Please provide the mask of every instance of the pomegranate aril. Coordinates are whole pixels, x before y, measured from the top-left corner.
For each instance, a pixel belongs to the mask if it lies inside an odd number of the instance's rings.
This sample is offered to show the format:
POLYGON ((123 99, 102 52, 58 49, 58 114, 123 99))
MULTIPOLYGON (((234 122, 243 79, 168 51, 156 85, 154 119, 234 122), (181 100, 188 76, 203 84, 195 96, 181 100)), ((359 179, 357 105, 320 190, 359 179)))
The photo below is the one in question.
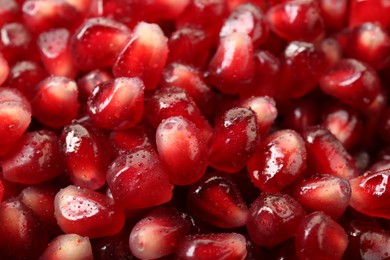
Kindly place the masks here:
POLYGON ((173 186, 169 183, 168 174, 163 164, 160 160, 157 153, 150 148, 141 148, 121 155, 114 160, 109 167, 107 174, 107 182, 115 201, 120 204, 129 209, 150 207, 162 204, 169 201, 172 197, 172 192, 173 186))
POLYGON ((197 127, 190 121, 180 116, 175 117, 169 117, 161 122, 156 131, 156 144, 160 159, 165 164, 170 181, 174 184, 179 185, 187 185, 192 184, 199 180, 204 174, 206 172, 207 162, 207 149, 206 144, 197 127))
POLYGON ((272 7, 267 11, 266 16, 271 30, 284 39, 291 41, 297 40, 310 41, 315 41, 323 37, 325 32, 325 25, 320 13, 319 9, 314 1, 298 0, 291 1, 286 1, 272 7))
POLYGON ((296 252, 300 260, 317 258, 322 257, 319 259, 341 259, 348 245, 348 236, 341 226, 327 215, 321 212, 315 212, 303 218, 299 225, 295 237, 295 242, 296 252))
POLYGON ((246 243, 245 237, 240 234, 236 233, 213 233, 211 234, 200 234, 188 236, 185 237, 178 246, 175 255, 177 259, 189 259, 187 260, 193 259, 202 260, 213 259, 236 260, 244 260, 247 254, 246 243))
POLYGON ((130 234, 129 241, 129 247, 134 256, 140 259, 155 259, 174 253, 177 247, 177 244, 190 232, 190 223, 185 214, 178 212, 175 208, 160 207, 148 213, 148 214, 135 224, 130 234))
POLYGON ((107 197, 97 192, 71 185, 63 189, 62 189, 56 194, 54 202, 55 210, 55 216, 58 224, 65 233, 69 234, 73 233, 91 238, 102 237, 117 234, 123 228, 125 219, 124 211, 116 205, 107 197))
POLYGON ((117 259, 120 260, 129 260, 134 259, 131 253, 129 246, 129 234, 130 230, 125 227, 121 232, 113 236, 106 237, 98 241, 93 244, 93 255, 95 260, 117 259))
POLYGON ((295 235, 298 225, 305 214, 304 210, 300 204, 291 197, 285 194, 277 193, 274 194, 262 193, 252 204, 249 209, 247 222, 246 223, 247 230, 252 241, 257 245, 271 247, 277 245, 295 235))
POLYGON ((349 27, 352 28, 366 22, 376 22, 380 24, 383 28, 387 28, 390 24, 390 18, 388 14, 390 11, 390 6, 387 0, 350 0, 349 27))
POLYGON ((127 129, 137 124, 142 118, 144 103, 144 91, 145 87, 143 81, 138 78, 119 77, 102 83, 95 88, 88 101, 88 113, 95 125, 102 128, 111 129, 127 129))
POLYGON ((347 0, 319 0, 318 3, 321 15, 325 23, 326 27, 327 27, 332 30, 339 30, 343 28, 347 23, 348 21, 349 1, 347 0))
POLYGON ((227 176, 221 173, 213 173, 205 176, 195 184, 191 186, 187 194, 187 204, 189 212, 196 217, 212 225, 223 228, 229 228, 240 227, 245 225, 248 213, 248 209, 235 183, 227 176))
POLYGON ((57 76, 50 76, 42 81, 35 87, 31 102, 34 117, 43 124, 52 128, 60 128, 70 123, 78 114, 79 103, 78 98, 78 88, 75 81, 65 77, 57 76))
POLYGON ((88 237, 84 237, 76 234, 63 234, 65 235, 60 235, 55 238, 50 242, 40 258, 42 260, 51 260, 70 259, 74 259, 93 260, 94 258, 90 241, 88 237))
POLYGON ((220 37, 222 38, 234 32, 241 32, 246 34, 250 36, 255 47, 261 45, 266 39, 268 35, 268 26, 263 18, 263 14, 260 8, 255 5, 251 3, 247 3, 237 6, 236 8, 225 21, 221 29, 220 33, 220 37))
POLYGON ((322 40, 319 44, 319 48, 324 52, 327 59, 327 62, 329 66, 331 66, 338 62, 338 61, 342 59, 343 55, 341 47, 337 40, 334 38, 330 37, 322 40))
POLYGON ((262 143, 259 150, 248 162, 247 166, 249 176, 256 187, 265 192, 279 192, 286 186, 290 184, 299 177, 306 167, 306 160, 307 154, 304 140, 302 138, 298 133, 292 130, 280 130, 267 137, 262 143))
POLYGON ((112 76, 108 73, 103 70, 98 70, 98 69, 89 72, 81 77, 77 82, 79 89, 79 95, 80 99, 84 100, 88 100, 88 99, 92 94, 95 87, 103 83, 112 79, 112 76))
POLYGON ((254 52, 253 44, 250 37, 246 34, 239 32, 234 32, 229 34, 221 39, 217 51, 211 59, 208 66, 209 78, 210 82, 221 92, 225 94, 238 94, 245 85, 245 83, 249 83, 252 79, 254 74, 254 57, 253 59, 254 52))
POLYGON ((47 73, 38 63, 31 61, 21 61, 17 63, 11 67, 9 76, 6 83, 10 88, 14 88, 20 91, 30 100, 34 92, 34 89, 37 84, 42 81, 47 77, 47 73))
POLYGON ((71 34, 68 30, 63 28, 53 29, 49 31, 40 34, 37 41, 41 59, 45 67, 46 71, 50 74, 58 76, 62 76, 66 77, 73 78, 77 75, 77 69, 74 64, 70 51, 69 46, 71 34))
POLYGON ((13 22, 19 19, 20 19, 20 7, 16 1, 17 0, 0 0, 0 27, 7 23, 13 22))
POLYGON ((235 107, 225 112, 222 116, 218 117, 216 123, 209 151, 209 165, 215 168, 226 172, 233 173, 240 171, 246 164, 250 157, 252 157, 257 149, 260 142, 260 137, 256 114, 253 110, 247 108, 235 107))
POLYGON ((187 93, 191 97, 203 114, 210 114, 212 109, 214 106, 215 97, 216 95, 212 88, 207 85, 200 70, 199 70, 192 66, 179 63, 173 63, 166 66, 162 75, 160 83, 162 88, 167 87, 176 87, 183 88, 187 93))
POLYGON ((164 35, 160 27, 156 24, 152 24, 141 22, 134 28, 133 35, 127 45, 119 55, 112 68, 114 76, 119 77, 139 77, 144 82, 146 91, 156 89, 167 61, 168 49, 167 39, 164 35))
POLYGON ((64 127, 60 139, 60 148, 64 162, 71 180, 76 185, 80 187, 95 190, 102 187, 106 182, 106 174, 108 166, 110 162, 110 155, 107 141, 106 143, 104 134, 99 130, 87 124, 72 124, 64 127))
POLYGON ((111 19, 99 17, 97 18, 92 18, 85 20, 72 37, 70 45, 71 52, 74 62, 79 69, 84 71, 88 71, 101 68, 109 67, 113 65, 116 59, 123 48, 128 42, 130 38, 130 30, 123 24, 111 19))
POLYGON ((389 169, 376 172, 367 172, 363 175, 362 175, 350 180, 352 194, 350 202, 350 206, 356 210, 366 215, 380 217, 390 219, 389 201, 390 191, 390 182, 389 184, 390 173, 389 169))
POLYGON ((72 6, 85 17, 87 15, 91 15, 93 6, 99 4, 94 2, 99 2, 95 0, 65 0, 63 1, 72 6))
POLYGON ((0 255, 6 259, 38 259, 44 250, 48 240, 47 232, 42 227, 42 225, 31 209, 30 209, 17 199, 11 199, 1 203, 0 208, 0 255))
POLYGON ((307 210, 311 212, 317 211, 321 211, 335 219, 341 216, 344 212, 349 204, 351 193, 351 188, 348 181, 340 177, 329 175, 316 175, 297 181, 294 185, 292 191, 292 196, 307 210))
POLYGON ((36 34, 52 29, 61 27, 66 26, 66 28, 71 30, 76 28, 80 24, 81 20, 81 15, 75 8, 64 1, 50 0, 28 0, 23 3, 22 9, 24 22, 29 29, 36 34))
POLYGON ((381 84, 377 74, 371 67, 355 59, 342 59, 328 70, 321 78, 319 82, 321 89, 327 94, 336 98, 360 111, 364 112, 374 101, 381 91, 381 84))
POLYGON ((3 175, 5 179, 14 182, 24 184, 37 184, 51 179, 61 174, 63 171, 61 158, 59 153, 58 138, 54 133, 46 130, 39 130, 41 131, 29 132, 19 139, 9 152, 2 158, 1 166, 3 171, 3 175))
POLYGON ((156 128, 163 120, 173 116, 180 116, 194 123, 201 133, 207 144, 210 139, 212 134, 212 128, 209 122, 205 119, 192 99, 185 90, 177 87, 168 87, 156 90, 150 98, 149 98, 145 107, 145 111, 144 116, 151 125, 156 128))
POLYGON ((7 61, 0 52, 0 86, 5 82, 9 75, 10 71, 10 69, 7 61))
POLYGON ((340 177, 348 180, 359 175, 359 173, 350 154, 346 150, 342 144, 331 132, 324 128, 319 126, 313 126, 304 131, 303 135, 306 143, 307 153, 308 171, 313 173, 322 174, 328 174, 340 177))

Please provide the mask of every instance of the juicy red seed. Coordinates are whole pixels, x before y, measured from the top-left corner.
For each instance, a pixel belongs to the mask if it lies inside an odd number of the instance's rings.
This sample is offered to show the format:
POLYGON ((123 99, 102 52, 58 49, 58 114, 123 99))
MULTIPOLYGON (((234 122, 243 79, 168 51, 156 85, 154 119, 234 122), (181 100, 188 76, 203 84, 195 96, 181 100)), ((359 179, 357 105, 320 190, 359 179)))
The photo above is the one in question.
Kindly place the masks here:
POLYGON ((348 5, 349 1, 345 0, 320 0, 318 2, 321 13, 321 15, 325 23, 326 27, 327 27, 334 30, 338 30, 343 28, 347 23, 349 7, 348 5))
POLYGON ((33 116, 39 121, 48 127, 59 128, 69 124, 78 114, 79 103, 78 98, 78 88, 75 81, 65 77, 55 76, 51 76, 40 82, 35 88, 31 101, 31 103, 33 110, 33 116))
POLYGON ((203 176, 206 171, 207 163, 207 151, 206 144, 198 129, 195 124, 180 116, 178 117, 169 117, 161 122, 156 131, 156 144, 160 159, 166 166, 170 181, 174 184, 181 185, 188 185, 196 182, 203 176))
POLYGON ((144 82, 146 91, 156 89, 167 61, 168 53, 168 48, 167 39, 164 35, 160 27, 156 24, 152 24, 141 22, 134 29, 132 38, 127 45, 119 55, 113 67, 113 74, 117 77, 139 77, 144 82))
POLYGON ((353 159, 351 156, 345 149, 341 142, 324 127, 309 127, 303 134, 306 144, 308 159, 308 167, 310 172, 321 174, 328 174, 347 179, 347 180, 355 177, 359 175, 359 173, 354 164, 353 159))
POLYGON ((361 136, 363 128, 363 124, 362 120, 357 112, 353 109, 347 106, 337 103, 332 105, 323 113, 322 118, 322 125, 330 131, 343 145, 346 149, 350 149, 352 147, 357 144, 361 136))
POLYGON ((204 176, 200 181, 190 187, 187 196, 187 201, 188 209, 193 215, 202 220, 215 226, 223 228, 231 228, 244 226, 248 215, 248 209, 242 198, 241 194, 236 185, 229 177, 220 173, 216 173, 204 176))
POLYGON ((341 47, 337 40, 333 38, 325 38, 320 42, 319 47, 325 54, 327 59, 327 63, 331 66, 338 62, 340 60, 341 60, 343 55, 341 47))
POLYGON ((256 245, 269 247, 277 245, 286 240, 294 236, 297 230, 298 225, 304 216, 306 214, 300 204, 291 197, 285 194, 278 193, 272 194, 262 193, 252 204, 249 210, 246 226, 250 237, 256 245))
POLYGON ((70 185, 66 188, 62 189, 56 194, 54 202, 55 210, 55 216, 58 224, 65 233, 69 234, 73 233, 91 238, 102 237, 117 234, 123 228, 125 217, 123 210, 113 204, 109 198, 97 192, 70 185))
POLYGON ((40 258, 41 260, 60 259, 81 259, 90 260, 94 259, 92 248, 90 241, 88 237, 84 237, 76 234, 63 234, 65 235, 60 235, 55 238, 50 242, 40 258))
POLYGON ((85 20, 73 36, 71 40, 70 47, 74 62, 80 70, 87 71, 95 69, 102 68, 113 65, 117 57, 130 38, 130 30, 123 24, 107 18, 92 18, 85 20))
POLYGON ((146 208, 162 204, 168 201, 172 198, 172 191, 173 187, 169 181, 167 172, 163 164, 160 160, 156 152, 151 149, 145 148, 140 148, 140 149, 129 152, 119 156, 110 164, 107 174, 107 182, 109 187, 116 202, 122 205, 126 208, 132 209, 137 208, 146 208))
POLYGON ((261 45, 266 39, 268 35, 268 26, 263 18, 263 14, 260 8, 251 3, 248 3, 237 6, 236 8, 225 21, 223 26, 220 32, 220 37, 222 38, 234 32, 241 32, 247 34, 251 37, 254 47, 261 45))
POLYGON ((129 246, 134 256, 143 259, 155 259, 174 253, 177 247, 177 245, 190 230, 190 223, 186 216, 173 208, 159 207, 148 214, 135 224, 130 234, 129 241, 129 246))
POLYGON ((30 209, 17 199, 12 199, 3 202, 0 206, 0 255, 6 259, 38 259, 47 245, 48 239, 47 233, 43 228, 41 223, 31 209, 30 209))
POLYGON ((209 152, 209 165, 217 169, 231 173, 240 171, 246 164, 249 159, 255 152, 260 142, 260 138, 256 114, 251 109, 245 108, 235 107, 225 112, 222 116, 217 118, 209 152), (229 146, 229 150, 225 148, 229 146))
POLYGON ((178 63, 173 63, 166 66, 163 73, 160 84, 162 88, 167 87, 178 87, 184 89, 197 105, 203 114, 210 114, 212 109, 214 105, 215 96, 215 92, 206 83, 200 70, 197 69, 189 65, 178 63))
POLYGON ((4 136, 0 141, 0 146, 7 146, 11 145, 17 141, 25 132, 29 126, 31 121, 31 108, 30 104, 26 98, 18 91, 14 89, 2 87, 0 90, 0 136, 4 136))
POLYGON ((246 258, 247 252, 246 245, 246 241, 245 237, 240 234, 234 233, 213 233, 211 234, 200 234, 188 236, 185 237, 178 246, 175 254, 178 259, 205 259, 228 259, 234 260, 232 259, 242 260, 246 258))
POLYGON ((325 30, 325 24, 314 1, 295 0, 283 2, 270 8, 267 13, 267 19, 270 25, 271 30, 284 39, 292 41, 296 40, 311 41, 315 41, 323 37, 325 30))
POLYGON ((70 33, 67 29, 61 28, 41 33, 38 38, 38 43, 39 51, 41 56, 41 60, 45 67, 47 72, 53 75, 62 76, 72 78, 77 75, 77 70, 73 62, 69 47, 70 39, 70 33))
POLYGON ((21 61, 17 63, 12 67, 11 66, 10 74, 6 83, 10 88, 14 88, 20 91, 29 99, 31 99, 36 85, 47 77, 47 72, 37 63, 30 61, 21 61))
POLYGON ((23 184, 37 184, 51 179, 61 174, 63 171, 61 158, 59 153, 58 138, 54 133, 46 130, 40 130, 42 131, 29 132, 19 139, 9 152, 2 158, 1 164, 4 178, 10 181, 23 184))
POLYGON ((112 79, 112 76, 108 73, 102 70, 93 70, 86 74, 77 81, 77 83, 79 87, 79 97, 83 100, 87 100, 92 94, 95 87, 103 83, 112 79))
POLYGON ((324 74, 319 81, 321 89, 326 93, 355 108, 360 111, 363 111, 370 106, 381 91, 381 85, 377 74, 372 68, 355 59, 343 59, 331 67, 329 71, 324 74))
POLYGON ((0 86, 5 82, 9 75, 10 69, 8 63, 5 59, 1 53, 0 54, 0 86))
POLYGON ((133 257, 130 250, 129 245, 129 234, 130 230, 125 227, 121 232, 113 236, 106 237, 101 239, 93 244, 93 255, 94 259, 98 260, 113 259, 132 259, 133 257))
POLYGON ((144 101, 144 83, 138 78, 129 78, 123 77, 110 80, 102 83, 95 88, 88 101, 88 113, 95 125, 107 129, 127 129, 137 124, 141 119, 143 113, 144 101))
POLYGON ((1 0, 0 3, 0 27, 7 23, 9 23, 15 21, 19 19, 19 16, 20 8, 18 4, 15 0, 1 0))
POLYGON ((294 187, 292 193, 294 198, 307 210, 311 212, 316 211, 321 211, 335 219, 341 216, 344 212, 349 204, 351 193, 351 188, 349 182, 342 178, 330 175, 315 175, 315 176, 300 180, 294 184, 294 187))
POLYGON ((156 128, 163 120, 168 118, 172 116, 181 116, 185 118, 194 123, 201 133, 207 144, 210 139, 212 134, 212 129, 210 124, 203 116, 199 110, 195 103, 185 90, 180 88, 174 87, 167 87, 158 90, 150 97, 145 107, 145 111, 144 115, 150 124, 156 128))
POLYGON ((240 92, 245 83, 249 82, 253 79, 254 72, 253 45, 250 37, 246 34, 239 32, 234 32, 222 38, 215 54, 210 61, 208 68, 210 80, 219 91, 226 94, 236 94, 240 92))
POLYGON ((296 98, 304 96, 316 87, 320 78, 328 67, 327 60, 324 52, 313 44, 306 42, 293 41, 288 44, 285 49, 281 61, 281 77, 277 91, 277 96, 282 97, 289 97, 296 98))
POLYGON ((390 218, 389 204, 390 198, 389 200, 390 192, 389 181, 390 173, 388 169, 376 172, 368 172, 362 175, 350 180, 352 194, 350 202, 350 206, 358 211, 370 216, 375 216, 385 218, 390 218))
POLYGON ((383 28, 387 28, 390 24, 390 18, 388 14, 390 10, 390 6, 387 1, 379 0, 362 1, 356 0, 351 0, 350 3, 349 26, 351 28, 366 22, 376 22, 380 24, 383 28))
POLYGON ((300 259, 312 259, 316 257, 320 257, 323 259, 341 259, 348 245, 348 237, 344 230, 340 225, 325 214, 321 212, 315 212, 306 216, 300 223, 295 236, 295 242, 296 252, 300 259))
POLYGON ((110 156, 108 147, 108 143, 106 143, 104 134, 99 130, 86 124, 70 124, 72 125, 65 126, 60 137, 60 148, 66 169, 73 183, 77 186, 93 190, 100 188, 106 183, 106 173, 110 160, 110 156))
POLYGON ((299 177, 306 167, 306 150, 304 141, 298 133, 292 130, 280 130, 267 137, 262 143, 258 153, 255 154, 248 162, 247 166, 249 176, 256 187, 265 192, 279 192, 286 186, 292 183, 295 179, 299 177))

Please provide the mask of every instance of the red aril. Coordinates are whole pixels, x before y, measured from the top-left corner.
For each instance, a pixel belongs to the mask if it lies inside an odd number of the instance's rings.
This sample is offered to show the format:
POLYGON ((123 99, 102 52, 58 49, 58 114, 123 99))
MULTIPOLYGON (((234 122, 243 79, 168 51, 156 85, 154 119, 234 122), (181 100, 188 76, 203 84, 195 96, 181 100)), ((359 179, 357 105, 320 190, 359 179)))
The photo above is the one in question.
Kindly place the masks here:
POLYGON ((115 77, 139 77, 144 83, 146 91, 156 89, 167 61, 168 53, 168 46, 167 41, 168 41, 160 27, 156 24, 151 24, 143 22, 140 22, 134 29, 132 37, 118 56, 112 68, 115 77))
POLYGON ((121 232, 113 236, 109 236, 104 238, 97 241, 93 244, 93 255, 94 259, 98 260, 113 259, 132 259, 133 257, 130 250, 129 245, 129 235, 130 231, 126 226, 121 232))
POLYGON ((77 84, 79 88, 79 96, 83 101, 88 100, 88 99, 92 94, 95 87, 103 83, 112 79, 112 76, 108 73, 106 71, 97 69, 89 72, 81 77, 77 82, 77 84))
POLYGON ((141 119, 143 113, 144 103, 144 91, 145 87, 143 81, 138 78, 132 78, 123 77, 117 78, 102 83, 95 87, 88 101, 88 113, 94 125, 102 128, 119 130, 120 129, 127 129, 137 124, 141 119))
POLYGON ((306 160, 307 154, 304 141, 298 133, 292 130, 280 130, 267 137, 262 143, 258 152, 249 160, 247 165, 248 173, 254 185, 264 192, 279 192, 286 186, 290 184, 299 177, 306 167, 306 160))
POLYGON ((7 23, 13 22, 14 21, 20 19, 20 8, 16 0, 1 0, 0 3, 0 27, 7 23))
POLYGON ((69 234, 74 233, 82 236, 86 236, 93 238, 102 237, 117 234, 123 228, 125 219, 124 211, 116 205, 107 197, 97 192, 71 185, 62 189, 56 194, 54 202, 55 212, 55 216, 58 224, 65 233, 69 234))
POLYGON ((50 242, 40 258, 42 260, 49 260, 72 259, 77 259, 90 260, 94 259, 92 248, 90 241, 88 237, 84 237, 76 234, 64 234, 56 237, 50 242))
POLYGON ((1 85, 5 82, 9 75, 10 69, 8 63, 4 58, 2 54, 0 52, 0 85, 1 85))
POLYGON ((338 61, 342 59, 343 55, 342 50, 340 45, 336 39, 332 37, 330 37, 323 39, 319 44, 319 48, 324 52, 328 62, 329 66, 331 66, 338 62, 338 61))
POLYGON ((240 227, 245 225, 248 213, 248 209, 242 198, 241 194, 236 185, 229 177, 221 173, 213 173, 205 176, 199 181, 191 186, 187 194, 187 205, 189 211, 196 217, 215 226, 222 228, 231 228, 240 227))
POLYGON ((390 3, 386 0, 351 0, 350 3, 349 26, 351 28, 366 22, 376 22, 380 24, 383 28, 387 28, 390 24, 390 18, 388 14, 390 10, 390 3))
POLYGON ((349 5, 348 7, 349 1, 347 0, 319 0, 318 3, 321 15, 324 21, 326 27, 327 27, 332 30, 339 30, 343 28, 347 23, 348 17, 349 5))

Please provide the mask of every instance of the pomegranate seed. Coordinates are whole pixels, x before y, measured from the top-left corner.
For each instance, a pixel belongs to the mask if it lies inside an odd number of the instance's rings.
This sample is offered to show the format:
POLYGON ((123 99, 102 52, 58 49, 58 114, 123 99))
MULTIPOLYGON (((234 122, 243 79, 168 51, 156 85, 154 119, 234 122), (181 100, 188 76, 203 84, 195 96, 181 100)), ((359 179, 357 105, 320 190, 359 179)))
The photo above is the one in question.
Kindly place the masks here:
POLYGON ((308 159, 308 167, 310 172, 321 174, 328 174, 340 177, 348 180, 359 175, 359 173, 354 164, 353 159, 351 156, 345 149, 341 142, 332 134, 326 129, 322 127, 310 127, 303 134, 306 144, 308 159))
POLYGON ((94 259, 98 260, 113 259, 130 259, 134 258, 131 253, 129 246, 129 235, 130 231, 125 227, 121 232, 116 235, 103 238, 93 245, 93 253, 94 259))
POLYGON ((8 63, 0 53, 0 86, 5 82, 9 75, 10 69, 8 63))
POLYGON ((187 93, 184 89, 179 88, 175 87, 167 87, 158 90, 150 97, 146 105, 145 110, 145 117, 151 125, 157 128, 162 121, 163 120, 173 116, 181 116, 186 119, 194 123, 201 133, 207 144, 210 139, 212 134, 212 128, 209 122, 205 119, 192 99, 187 93))
POLYGON ((370 106, 381 91, 381 87, 380 82, 376 73, 372 68, 354 59, 343 59, 331 67, 329 71, 322 76, 319 83, 322 90, 329 95, 330 95, 351 106, 360 111, 364 111, 370 106))
POLYGON ((48 240, 47 232, 43 229, 41 224, 37 217, 34 214, 32 210, 16 199, 13 199, 2 202, 0 206, 0 255, 6 259, 37 259, 44 250, 48 240))
POLYGON ((297 40, 308 41, 315 41, 323 37, 325 30, 325 26, 324 21, 321 16, 320 11, 317 7, 314 1, 297 0, 283 2, 274 6, 269 9, 266 15, 272 31, 284 39, 291 41, 297 40))
POLYGON ((14 88, 20 91, 29 99, 31 99, 36 85, 47 77, 47 72, 38 64, 34 62, 30 61, 21 61, 17 63, 12 67, 11 66, 10 74, 6 83, 10 88, 14 88))
POLYGON ((349 26, 351 28, 366 22, 378 22, 383 28, 387 28, 390 24, 390 18, 388 15, 390 8, 388 1, 378 0, 351 0, 350 3, 349 26))
POLYGON ((220 259, 233 260, 233 259, 242 260, 246 258, 247 252, 246 245, 246 241, 245 237, 239 234, 235 233, 213 233, 211 234, 199 234, 190 236, 186 236, 177 247, 176 256, 179 259, 200 259, 204 260, 209 259, 220 259))
POLYGON ((222 38, 234 32, 241 32, 246 34, 250 36, 255 47, 261 45, 266 39, 268 35, 268 26, 263 18, 263 14, 260 8, 250 3, 237 6, 236 8, 225 21, 223 26, 220 32, 220 37, 222 38))
POLYGON ((321 212, 315 212, 304 217, 298 227, 295 238, 296 252, 300 259, 313 259, 313 257, 321 257, 324 259, 341 259, 348 245, 348 237, 344 230, 340 225, 325 214, 321 212))
POLYGON ((210 61, 208 68, 210 75, 210 80, 219 91, 226 94, 236 94, 240 92, 240 88, 244 86, 246 82, 250 82, 252 80, 254 72, 253 45, 250 37, 246 34, 239 32, 234 32, 222 38, 215 54, 210 61))
POLYGON ((77 70, 73 62, 69 47, 70 37, 70 32, 66 29, 55 29, 45 32, 41 33, 38 38, 38 45, 42 61, 46 69, 50 74, 72 78, 77 75, 77 70))
POLYGON ((0 3, 0 27, 7 23, 9 23, 17 20, 18 19, 19 19, 20 8, 18 4, 15 0, 1 0, 0 3))
POLYGON ((112 129, 127 129, 137 124, 141 119, 143 113, 144 101, 144 83, 138 78, 131 78, 121 77, 104 82, 97 86, 93 91, 92 96, 90 96, 88 103, 88 113, 95 125, 103 128, 112 129))
POLYGON ((169 117, 161 122, 156 131, 156 144, 160 159, 166 166, 170 181, 174 184, 181 185, 188 185, 194 183, 202 177, 206 171, 207 161, 207 152, 204 140, 195 124, 180 116, 178 117, 169 117))
POLYGON ((190 225, 189 220, 185 218, 185 215, 172 208, 159 207, 148 214, 135 224, 130 234, 129 243, 131 251, 135 257, 142 259, 155 259, 174 253, 176 249, 177 245, 190 230, 190 225))
POLYGON ((78 88, 75 82, 69 78, 57 76, 50 76, 38 84, 35 89, 31 100, 31 104, 33 109, 33 116, 39 121, 45 125, 54 128, 60 128, 70 123, 74 119, 75 119, 78 113, 79 104, 78 97, 78 88))
POLYGON ((245 225, 248 213, 248 209, 242 198, 240 193, 235 183, 226 175, 218 173, 213 173, 215 174, 207 175, 198 182, 190 187, 187 196, 187 203, 189 210, 193 215, 202 220, 215 226, 223 228, 231 228, 243 226, 245 225))
POLYGON ((390 214, 388 204, 389 198, 388 200, 389 193, 388 188, 388 181, 390 174, 389 170, 388 169, 376 172, 368 172, 362 175, 350 180, 352 194, 350 202, 350 206, 358 211, 370 216, 374 216, 386 218, 390 218, 390 214))
POLYGON ((325 23, 326 27, 328 27, 331 29, 335 30, 339 30, 343 28, 347 24, 348 14, 348 2, 350 1, 344 0, 320 0, 318 2, 321 13, 321 15, 325 23))
POLYGON ((69 175, 73 183, 77 186, 93 190, 100 188, 106 183, 106 172, 110 162, 109 157, 108 143, 107 145, 104 140, 105 136, 99 130, 86 124, 70 124, 72 125, 65 126, 62 132, 60 140, 60 149, 69 175))
POLYGON ((255 152, 260 141, 260 138, 256 115, 253 110, 246 108, 235 107, 225 112, 222 116, 217 118, 214 132, 209 151, 209 165, 215 168, 226 172, 233 173, 240 171, 246 164, 249 159, 255 152), (229 150, 225 148, 229 146, 229 150))
POLYGON ((37 34, 55 28, 66 26, 67 29, 75 29, 80 24, 81 20, 81 15, 75 8, 64 1, 48 0, 28 0, 23 3, 22 9, 23 15, 23 19, 27 27, 33 32, 37 34))
POLYGON ((57 259, 81 259, 90 260, 94 259, 91 244, 89 238, 85 237, 75 234, 66 234, 58 236, 49 243, 46 249, 40 258, 40 259, 44 260, 57 259))
POLYGON ((87 236, 93 238, 117 234, 123 227, 125 218, 123 210, 114 205, 107 197, 97 192, 70 185, 66 188, 62 189, 56 194, 54 202, 55 210, 55 216, 58 224, 64 232, 68 234, 75 233, 82 236, 87 236))
POLYGON ((319 47, 326 56, 329 66, 331 66, 335 64, 342 59, 342 52, 340 44, 338 43, 336 39, 332 38, 325 38, 320 42, 319 47))
POLYGON ((79 89, 79 97, 83 100, 88 100, 89 97, 92 96, 93 91, 95 87, 103 83, 112 79, 112 76, 108 73, 102 70, 94 70, 86 74, 77 81, 77 82, 79 89))
POLYGON ((260 151, 249 160, 247 166, 249 175, 255 186, 265 192, 279 192, 286 186, 290 184, 303 172, 306 167, 306 150, 304 141, 298 133, 292 130, 281 130, 274 133, 265 139, 261 145, 260 151))
POLYGON ((172 191, 173 187, 169 181, 167 172, 159 158, 156 152, 151 149, 145 148, 140 148, 140 149, 129 152, 118 157, 111 163, 107 173, 107 182, 115 201, 130 209, 137 208, 143 208, 150 207, 162 204, 170 200, 172 196, 172 191))
POLYGON ((311 212, 316 211, 321 211, 335 219, 341 216, 344 212, 349 204, 351 193, 351 188, 349 182, 342 178, 330 175, 317 175, 300 180, 294 184, 293 193, 293 197, 307 210, 311 212))
POLYGON ((92 7, 94 3, 94 0, 65 0, 63 1, 72 6, 79 12, 84 15, 87 15, 92 12, 91 11, 92 7))
POLYGON ((63 172, 60 154, 59 155, 58 137, 52 132, 45 130, 40 130, 42 131, 29 132, 19 139, 9 152, 2 158, 1 166, 3 171, 3 175, 6 180, 23 184, 37 184, 53 178, 59 175, 63 172))
POLYGON ((73 36, 71 40, 70 47, 71 52, 74 62, 80 70, 87 71, 95 69, 102 68, 113 65, 117 57, 130 38, 130 30, 123 24, 107 18, 103 18, 92 18, 85 20, 73 36))
POLYGON ((249 210, 246 226, 250 237, 256 245, 269 247, 274 246, 294 236, 296 232, 298 225, 304 216, 306 214, 300 204, 291 197, 285 194, 278 193, 272 194, 262 193, 252 204, 249 210))
POLYGON ((207 85, 200 71, 192 66, 179 63, 173 63, 168 65, 167 65, 163 73, 162 78, 160 83, 162 88, 167 87, 178 87, 184 89, 190 97, 191 97, 203 114, 210 114, 211 111, 214 105, 215 95, 214 91, 207 85))
POLYGON ((141 22, 134 28, 133 37, 119 55, 113 67, 113 74, 117 77, 138 77, 144 82, 146 91, 156 89, 166 63, 168 54, 168 48, 167 39, 158 25, 141 22))

